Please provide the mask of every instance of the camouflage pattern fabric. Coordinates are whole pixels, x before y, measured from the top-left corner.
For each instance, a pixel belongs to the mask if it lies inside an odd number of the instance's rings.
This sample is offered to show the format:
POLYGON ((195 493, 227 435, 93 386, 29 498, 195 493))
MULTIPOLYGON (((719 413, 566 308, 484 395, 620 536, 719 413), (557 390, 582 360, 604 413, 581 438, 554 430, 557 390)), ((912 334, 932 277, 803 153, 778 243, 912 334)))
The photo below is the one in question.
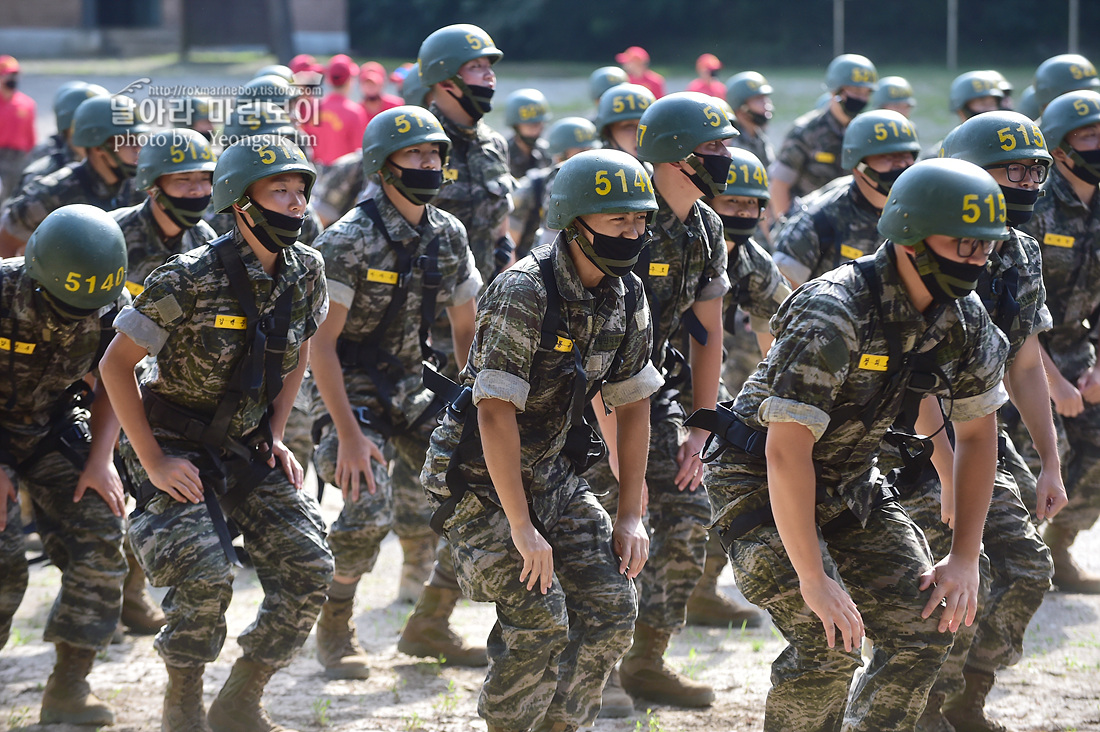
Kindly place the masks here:
MULTIPOLYGON (((220 260, 210 245, 174 257, 147 280, 147 287, 116 320, 115 327, 155 356, 157 366, 144 385, 162 398, 201 414, 212 414, 228 389, 228 376, 243 353, 245 333, 238 325, 244 318, 243 309, 229 288, 220 260)), ((266 594, 255 621, 238 640, 246 657, 276 667, 285 666, 307 637, 325 598, 334 568, 315 499, 294 487, 278 467, 227 516, 239 526, 266 594)), ((224 612, 232 593, 232 572, 205 505, 176 502, 166 494, 157 494, 131 522, 130 538, 136 554, 152 585, 171 587, 162 604, 167 620, 154 644, 168 665, 193 667, 216 659, 225 638, 224 612)), ((300 347, 327 314, 328 300, 320 254, 299 244, 281 251, 277 280, 266 274, 249 246, 236 230, 231 236, 243 260, 261 317, 269 315, 277 298, 289 288, 293 288, 289 342, 282 366, 284 376, 297 367, 300 347)), ((265 392, 257 400, 246 396, 231 421, 229 435, 237 439, 255 430, 267 406, 265 392)), ((166 453, 204 465, 205 449, 157 425, 153 432, 166 453)), ((125 438, 120 449, 132 479, 139 485, 149 477, 125 438)))
POLYGON ((882 240, 876 228, 881 212, 870 204, 853 180, 848 187, 837 187, 809 202, 804 201, 802 207, 792 215, 775 238, 775 261, 782 271, 794 282, 800 284, 834 269, 844 262, 872 253, 877 249, 882 240), (828 239, 831 235, 832 241, 821 242, 822 233, 828 239), (815 225, 815 217, 821 218, 823 223, 815 225))
MULTIPOLYGON (((937 395, 948 401, 955 420, 966 421, 991 413, 1007 398, 1001 381, 1007 344, 974 294, 937 310, 929 321, 913 307, 898 276, 892 244, 879 248, 873 260, 882 286, 882 323, 867 283, 854 267, 843 267, 803 286, 786 300, 772 322, 776 343, 730 407, 745 424, 762 431, 772 419, 803 423, 815 436, 813 455, 819 483, 829 494, 815 508, 819 527, 850 511, 857 520, 820 538, 826 571, 845 586, 859 607, 875 650, 870 667, 851 675, 861 665, 858 653, 827 648, 820 621, 801 599, 796 576, 774 526, 762 525, 734 541, 729 552, 739 587, 749 600, 769 611, 790 645, 773 664, 765 729, 835 729, 841 725, 853 730, 912 729, 923 708, 931 685, 951 643, 951 637, 937 632, 938 617, 919 618, 928 594, 917 591, 920 574, 931 566, 931 555, 919 528, 892 502, 873 509, 871 501, 878 491, 874 461, 886 429, 898 415, 903 390, 887 384, 887 371, 866 369, 865 357, 889 353, 882 329, 897 329, 905 352, 931 352, 953 389, 942 386, 937 395), (857 413, 833 425, 830 415, 846 404, 865 405, 873 399, 879 404, 868 427, 857 413)), ((735 517, 768 504, 766 461, 732 447, 707 467, 706 483, 715 509, 715 526, 724 530, 735 517)))
POLYGON ((27 158, 27 163, 21 172, 19 181, 15 189, 10 193, 13 197, 24 190, 28 184, 32 181, 52 173, 62 168, 78 162, 72 150, 68 144, 55 135, 35 148, 27 158))
MULTIPOLYGON (((636 611, 634 592, 611 553, 611 522, 561 451, 571 422, 570 406, 574 391, 573 353, 538 348, 548 298, 534 256, 528 256, 493 281, 479 303, 471 358, 461 375, 462 383, 472 387, 474 405, 487 397, 514 403, 521 441, 520 469, 527 496, 558 555, 554 585, 546 595, 529 591, 518 582, 517 550, 512 545, 509 526, 480 455, 457 467, 471 488, 444 526, 462 591, 473 600, 496 602, 498 621, 488 640, 489 668, 479 702, 479 713, 491 724, 523 729, 544 717, 572 728, 590 723, 596 714, 604 680, 627 648, 636 611)), ((607 277, 593 290, 584 289, 560 234, 549 251, 563 310, 561 324, 580 353, 590 385, 603 380, 602 397, 611 408, 647 398, 660 386, 661 378, 649 362, 651 324, 644 298, 640 298, 631 322, 627 322, 623 280, 607 277)), ((449 495, 445 474, 464 426, 447 413, 433 435, 421 479, 434 506, 449 495)))
POLYGON ((499 230, 512 208, 511 195, 515 182, 509 172, 507 144, 502 136, 480 119, 473 128, 460 125, 446 117, 433 103, 429 109, 441 123, 452 143, 449 160, 444 170, 444 185, 432 204, 456 216, 466 228, 470 247, 483 281, 488 283, 497 267, 493 258, 499 230))
POLYGON ((847 172, 840 166, 844 127, 831 112, 828 106, 822 109, 809 111, 795 120, 769 170, 769 176, 790 185, 792 205, 796 197, 805 195, 847 172))
POLYGON ((362 150, 360 149, 342 156, 320 172, 311 195, 311 202, 321 216, 330 221, 335 221, 352 209, 358 201, 362 200, 367 181, 362 169, 362 150))
MULTIPOLYGON (((437 268, 443 278, 436 297, 437 313, 471 300, 482 286, 461 224, 452 215, 428 205, 423 223, 417 228, 408 223, 383 193, 374 199, 386 232, 380 232, 362 208, 355 208, 327 230, 317 242, 325 261, 328 288, 333 302, 348 307, 348 316, 341 338, 359 342, 378 327, 394 295, 395 286, 378 273, 395 273, 398 261, 385 236, 412 252, 413 261, 425 253, 431 240, 439 238, 437 268)), ((384 423, 393 434, 390 440, 376 427, 361 425, 364 435, 380 446, 391 442, 397 462, 405 465, 404 475, 417 475, 423 463, 434 421, 430 417, 415 429, 409 428, 431 403, 434 395, 424 387, 419 336, 422 296, 420 270, 409 281, 408 295, 401 312, 382 335, 377 348, 395 357, 403 367, 401 374, 387 368, 386 375, 392 379, 392 397, 385 402, 378 386, 361 366, 343 365, 345 387, 351 407, 367 409, 372 419, 384 423)), ((339 575, 360 575, 373 569, 380 543, 395 522, 394 489, 385 465, 374 463, 375 495, 361 489, 359 502, 346 503, 329 536, 339 575)), ((422 490, 414 494, 403 485, 401 518, 413 524, 402 532, 423 535, 431 515, 422 490)), ((324 431, 315 459, 319 478, 333 484, 339 440, 335 428, 330 424, 324 431)), ((315 420, 329 413, 315 384, 312 393, 312 413, 315 420)))
POLYGON ((0 205, 17 189, 21 179, 21 173, 29 159, 28 155, 25 151, 8 148, 0 148, 0 205))
POLYGON ((730 119, 731 123, 737 128, 740 134, 728 140, 728 144, 752 152, 763 164, 765 168, 769 168, 775 159, 775 151, 767 135, 763 130, 759 130, 757 135, 751 135, 737 123, 736 119, 730 119))
MULTIPOLYGON (((100 317, 130 301, 125 292, 117 303, 74 323, 60 320, 35 294, 36 284, 24 275, 22 257, 0 262, 0 333, 8 347, 0 352, 5 377, 0 382, 0 440, 3 444, 3 468, 11 481, 28 492, 47 556, 62 572, 60 592, 48 616, 44 638, 50 642, 63 641, 80 647, 97 648, 105 646, 117 624, 121 605, 121 585, 127 569, 122 552, 122 520, 114 516, 99 495, 90 490, 78 504, 72 501, 81 470, 55 449, 17 472, 15 465, 29 458, 57 419, 66 424, 87 420, 87 412, 64 409, 69 400, 65 389, 97 368, 95 358, 105 329, 100 317)), ((12 616, 19 605, 28 580, 20 509, 9 502, 7 527, 0 535, 0 634, 6 639, 12 616)), ((73 450, 86 459, 90 442, 74 441, 73 450)))
POLYGON ((534 170, 548 167, 552 165, 552 160, 548 150, 548 144, 546 140, 540 137, 529 153, 522 150, 519 145, 517 136, 513 135, 507 142, 509 171, 513 178, 518 180, 534 170))
MULTIPOLYGON (((1073 384, 1085 370, 1097 363, 1092 334, 1100 307, 1100 192, 1095 190, 1087 207, 1078 199, 1065 175, 1055 165, 1051 170, 1045 196, 1038 200, 1033 218, 1021 227, 1037 241, 1042 249, 1043 278, 1054 328, 1040 336, 1040 340, 1062 375, 1073 384)), ((1066 453, 1062 465, 1069 503, 1051 522, 1066 530, 1078 531, 1090 528, 1100 516, 1100 420, 1100 405, 1086 402, 1084 412, 1073 419, 1054 414, 1055 422, 1064 430, 1066 453)), ((1028 452, 1027 443, 1021 440, 1020 445, 1028 452)))
POLYGON ((10 200, 0 224, 15 236, 26 240, 48 214, 64 205, 82 203, 95 206, 106 211, 141 203, 146 194, 133 190, 133 179, 125 179, 109 187, 87 161, 59 169, 59 170, 29 183, 20 194, 10 200))
POLYGON ((186 229, 168 241, 164 239, 153 217, 152 200, 148 198, 143 204, 115 210, 110 213, 122 230, 126 240, 128 261, 127 276, 127 289, 135 295, 141 291, 146 278, 152 271, 164 263, 173 255, 189 251, 214 240, 217 236, 205 221, 200 221, 196 226, 186 229))
POLYGON ((57 132, 40 141, 33 147, 28 155, 28 165, 42 158, 60 153, 70 149, 61 133, 57 132))
POLYGON ((522 232, 516 243, 517 257, 525 256, 539 240, 539 234, 543 230, 548 203, 550 186, 559 166, 534 168, 523 177, 517 180, 517 185, 513 197, 515 207, 510 214, 510 230, 522 232))

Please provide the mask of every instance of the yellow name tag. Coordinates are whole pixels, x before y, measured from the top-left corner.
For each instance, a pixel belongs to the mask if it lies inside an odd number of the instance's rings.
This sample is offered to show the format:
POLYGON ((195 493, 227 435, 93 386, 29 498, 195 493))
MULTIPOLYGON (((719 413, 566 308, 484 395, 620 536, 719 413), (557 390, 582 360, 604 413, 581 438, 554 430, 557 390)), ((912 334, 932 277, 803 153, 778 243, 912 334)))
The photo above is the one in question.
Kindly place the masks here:
POLYGON ((859 363, 859 369, 878 371, 887 371, 889 357, 885 355, 879 355, 863 354, 859 363))
POLYGON ((670 265, 666 263, 651 263, 649 267, 649 276, 667 276, 669 271, 670 265))
POLYGON ((394 285, 398 283, 399 276, 397 272, 388 271, 373 269, 368 269, 367 278, 368 281, 394 285))
POLYGON ((443 179, 446 181, 454 181, 458 180, 458 169, 444 168, 442 172, 443 172, 443 179))
MULTIPOLYGON (((35 349, 35 345, 36 344, 16 341, 15 344, 15 353, 22 354, 28 355, 33 353, 35 349)), ((8 351, 12 351, 11 340, 7 338, 0 338, 0 350, 8 351)))
POLYGON ((243 330, 247 328, 247 318, 242 316, 236 316, 218 315, 215 320, 215 328, 243 330))
POLYGON ((1048 233, 1044 237, 1043 244, 1053 246, 1064 248, 1072 248, 1075 241, 1075 237, 1048 233))
POLYGON ((819 151, 814 154, 814 158, 817 162, 831 164, 836 161, 836 156, 834 153, 823 151, 819 151))
POLYGON ((124 283, 126 290, 133 296, 135 297, 143 292, 144 288, 145 287, 141 284, 128 281, 124 283))
POLYGON ((857 259, 863 256, 863 253, 858 249, 845 244, 840 247, 840 252, 843 257, 850 259, 857 259))
POLYGON ((555 351, 564 353, 571 352, 573 348, 573 341, 564 337, 558 336, 557 341, 554 347, 555 351))

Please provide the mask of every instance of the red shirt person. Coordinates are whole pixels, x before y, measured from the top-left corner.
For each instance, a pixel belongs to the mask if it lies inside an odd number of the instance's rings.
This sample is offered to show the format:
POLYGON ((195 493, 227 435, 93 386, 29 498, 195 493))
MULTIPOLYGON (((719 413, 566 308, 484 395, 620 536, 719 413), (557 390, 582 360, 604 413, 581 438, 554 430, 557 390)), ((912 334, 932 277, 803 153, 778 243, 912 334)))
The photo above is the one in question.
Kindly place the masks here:
POLYGON ((312 131, 316 138, 313 151, 315 161, 322 165, 331 165, 337 158, 361 148, 363 133, 367 123, 366 114, 361 106, 348 99, 352 79, 358 75, 359 69, 352 59, 343 54, 338 54, 330 60, 326 76, 332 89, 319 104, 319 123, 312 131))
POLYGON ((717 73, 722 67, 720 60, 712 53, 704 53, 698 57, 696 64, 697 78, 690 83, 687 90, 706 94, 721 99, 725 99, 726 87, 717 77, 717 73))
POLYGON ((386 79, 386 69, 378 62, 371 61, 363 64, 360 70, 359 82, 363 108, 368 122, 381 112, 404 104, 402 98, 383 92, 386 79))
POLYGON ((659 98, 665 95, 665 80, 661 75, 649 69, 650 56, 643 48, 636 46, 630 46, 623 52, 616 55, 616 62, 627 72, 630 83, 641 85, 651 90, 655 97, 659 98))
POLYGON ((0 203, 7 198, 12 188, 18 181, 29 151, 35 146, 36 140, 34 125, 36 112, 35 101, 17 89, 20 67, 18 61, 10 55, 2 55, 0 59, 0 203))

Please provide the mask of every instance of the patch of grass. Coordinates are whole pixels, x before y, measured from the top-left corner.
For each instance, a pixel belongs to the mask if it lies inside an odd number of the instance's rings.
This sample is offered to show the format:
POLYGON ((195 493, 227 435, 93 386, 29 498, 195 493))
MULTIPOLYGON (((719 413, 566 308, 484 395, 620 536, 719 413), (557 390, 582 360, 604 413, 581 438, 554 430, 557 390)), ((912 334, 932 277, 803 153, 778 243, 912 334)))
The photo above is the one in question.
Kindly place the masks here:
POLYGON ((323 728, 328 726, 331 722, 329 711, 331 706, 332 700, 328 698, 318 698, 313 701, 311 705, 312 714, 314 723, 319 727, 323 728))
POLYGON ((692 647, 689 652, 687 661, 682 666, 682 673, 689 678, 695 680, 699 672, 705 668, 705 663, 697 652, 696 648, 692 647))
POLYGON ((755 639, 751 641, 751 648, 754 653, 758 653, 762 651, 764 647, 765 643, 763 640, 755 639))
POLYGON ((10 729, 23 726, 31 720, 32 708, 29 706, 23 706, 21 707, 12 707, 7 718, 7 728, 10 729))
POLYGON ((390 691, 393 696, 395 703, 400 703, 400 695, 399 690, 407 683, 404 679, 396 676, 390 688, 390 691))
POLYGON ((446 659, 442 654, 435 659, 418 661, 414 666, 419 672, 429 675, 438 676, 442 673, 442 669, 446 659))
POLYGON ((459 699, 459 692, 455 680, 451 679, 448 683, 447 691, 440 694, 433 706, 440 716, 453 714, 456 710, 459 699))
POLYGON ((414 712, 412 714, 402 718, 402 729, 406 732, 418 732, 423 729, 422 721, 418 713, 414 712))
POLYGON ((664 728, 659 717, 651 708, 647 708, 645 720, 636 720, 635 727, 636 732, 663 732, 664 728))

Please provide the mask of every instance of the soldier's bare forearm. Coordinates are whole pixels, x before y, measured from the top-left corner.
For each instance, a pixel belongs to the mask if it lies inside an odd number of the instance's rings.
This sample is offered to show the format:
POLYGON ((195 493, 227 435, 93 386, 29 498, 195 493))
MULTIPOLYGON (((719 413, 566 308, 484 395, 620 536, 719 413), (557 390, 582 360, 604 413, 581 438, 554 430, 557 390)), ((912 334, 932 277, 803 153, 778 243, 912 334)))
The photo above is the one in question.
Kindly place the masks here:
POLYGON ((955 519, 951 553, 970 559, 977 559, 980 548, 985 521, 992 494, 997 457, 997 435, 996 412, 965 422, 953 422, 956 437, 954 469, 955 501, 955 519))
POLYGON ((617 514, 617 519, 640 518, 642 514, 642 495, 650 436, 650 399, 644 399, 615 408, 618 427, 616 435, 620 487, 617 514))

